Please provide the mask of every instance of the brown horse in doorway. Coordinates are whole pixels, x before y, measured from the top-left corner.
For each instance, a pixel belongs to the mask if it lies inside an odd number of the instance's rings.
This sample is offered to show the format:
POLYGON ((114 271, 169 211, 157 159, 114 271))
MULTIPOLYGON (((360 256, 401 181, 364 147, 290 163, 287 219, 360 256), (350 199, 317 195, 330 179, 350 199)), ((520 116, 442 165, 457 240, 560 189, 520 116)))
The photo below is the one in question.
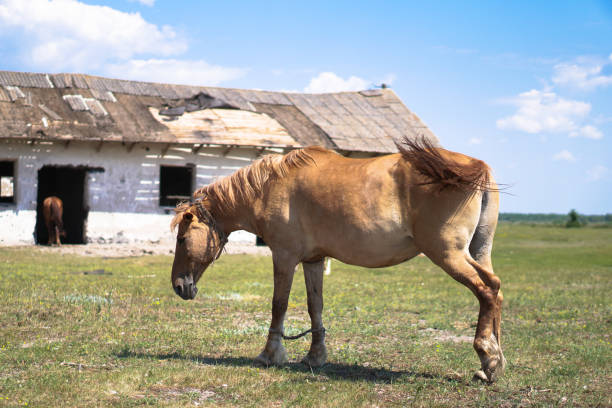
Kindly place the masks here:
POLYGON ((66 233, 63 227, 63 203, 61 199, 55 196, 49 196, 43 202, 43 214, 48 233, 48 244, 51 245, 55 244, 61 246, 60 236, 65 238, 66 233))
POLYGON ((474 347, 481 361, 481 369, 475 374, 485 381, 495 381, 504 370, 505 362, 500 341, 502 297, 499 278, 494 274, 491 261, 492 241, 497 222, 499 193, 488 166, 482 161, 421 142, 404 141, 399 153, 367 159, 349 159, 320 147, 311 147, 293 151, 283 156, 266 156, 232 175, 195 191, 196 203, 179 205, 171 227, 179 226, 171 280, 175 292, 184 299, 193 299, 197 292, 196 284, 207 267, 219 257, 230 233, 242 229, 262 237, 271 249, 274 269, 274 286, 271 323, 265 348, 255 360, 265 365, 286 363, 287 355, 283 344, 283 324, 296 265, 302 263, 306 282, 308 310, 311 320, 312 344, 303 362, 311 366, 322 366, 326 361, 325 331, 321 316, 323 306, 322 285, 325 257, 332 257, 349 264, 370 267, 382 267, 401 263, 422 252, 452 277, 469 288, 479 300, 480 310, 474 342, 474 347))

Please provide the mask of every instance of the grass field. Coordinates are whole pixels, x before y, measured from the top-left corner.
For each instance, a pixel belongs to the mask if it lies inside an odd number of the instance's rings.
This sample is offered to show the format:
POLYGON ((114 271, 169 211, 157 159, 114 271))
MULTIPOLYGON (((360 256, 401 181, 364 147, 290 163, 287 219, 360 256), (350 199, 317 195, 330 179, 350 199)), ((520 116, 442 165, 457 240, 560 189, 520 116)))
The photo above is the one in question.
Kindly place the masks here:
MULTIPOLYGON (((395 267, 370 270, 332 262, 332 274, 324 278, 324 321, 328 331, 329 364, 313 371, 297 362, 308 350, 310 337, 285 343, 292 363, 280 368, 257 368, 251 361, 264 347, 270 316, 272 285, 271 259, 264 257, 225 254, 202 278, 195 301, 185 302, 173 293, 169 278, 172 257, 160 256, 110 259, 43 254, 32 248, 0 248, 0 405, 15 406, 327 406, 607 406, 612 406, 612 229, 570 229, 501 224, 495 241, 494 264, 506 298, 502 327, 504 351, 508 362, 505 376, 493 386, 469 381, 480 364, 471 344, 478 308, 474 296, 423 257, 395 267), (105 274, 81 273, 102 268, 105 274)), ((285 329, 290 335, 309 327, 302 273, 297 271, 285 329)))

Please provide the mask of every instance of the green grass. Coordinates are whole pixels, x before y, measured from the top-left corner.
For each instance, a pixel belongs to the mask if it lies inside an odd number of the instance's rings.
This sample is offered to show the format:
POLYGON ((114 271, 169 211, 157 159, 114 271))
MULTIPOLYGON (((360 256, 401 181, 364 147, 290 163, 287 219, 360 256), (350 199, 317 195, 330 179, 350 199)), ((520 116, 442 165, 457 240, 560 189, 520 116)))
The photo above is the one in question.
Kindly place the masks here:
MULTIPOLYGON (((280 368, 257 368, 251 362, 264 346, 271 309, 272 271, 270 258, 249 256, 225 255, 201 279, 197 299, 186 303, 173 293, 169 277, 172 257, 157 256, 117 259, 90 258, 43 253, 31 248, 0 248, 0 405, 15 406, 343 406, 557 406, 612 406, 612 304, 612 229, 572 229, 501 224, 495 241, 494 264, 506 297, 501 337, 508 364, 505 376, 492 386, 469 381, 480 364, 471 344, 477 315, 477 302, 473 295, 422 256, 399 266, 374 270, 333 263, 331 275, 325 277, 324 292, 329 361, 322 369, 311 370, 296 362, 307 353, 310 337, 285 343, 292 363, 280 368), (107 272, 101 276, 81 273, 100 268, 107 272)), ((290 335, 309 327, 302 273, 297 271, 285 329, 290 335)))

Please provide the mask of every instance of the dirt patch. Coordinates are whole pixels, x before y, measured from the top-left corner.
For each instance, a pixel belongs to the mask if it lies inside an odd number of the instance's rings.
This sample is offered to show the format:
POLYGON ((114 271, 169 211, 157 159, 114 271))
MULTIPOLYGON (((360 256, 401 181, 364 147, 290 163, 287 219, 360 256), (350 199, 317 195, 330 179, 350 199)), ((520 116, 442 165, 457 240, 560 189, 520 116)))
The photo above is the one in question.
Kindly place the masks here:
MULTIPOLYGON (((174 255, 175 242, 160 243, 140 242, 138 243, 91 243, 83 245, 73 245, 65 244, 60 247, 54 246, 30 246, 36 250, 45 253, 114 258, 143 256, 148 255, 174 255)), ((224 252, 228 254, 247 254, 263 256, 270 256, 271 253, 268 247, 255 246, 250 244, 229 242, 226 246, 224 252)))
POLYGON ((187 387, 181 388, 177 388, 158 386, 154 386, 156 387, 151 388, 151 392, 158 397, 167 400, 180 399, 185 397, 193 402, 202 402, 209 398, 214 396, 216 393, 210 390, 203 390, 196 388, 191 388, 187 387))
POLYGON ((464 335, 453 332, 448 331, 430 327, 428 327, 426 320, 418 320, 418 323, 412 325, 417 327, 419 333, 424 336, 428 337, 430 342, 439 342, 468 343, 473 342, 474 338, 472 335, 464 335))

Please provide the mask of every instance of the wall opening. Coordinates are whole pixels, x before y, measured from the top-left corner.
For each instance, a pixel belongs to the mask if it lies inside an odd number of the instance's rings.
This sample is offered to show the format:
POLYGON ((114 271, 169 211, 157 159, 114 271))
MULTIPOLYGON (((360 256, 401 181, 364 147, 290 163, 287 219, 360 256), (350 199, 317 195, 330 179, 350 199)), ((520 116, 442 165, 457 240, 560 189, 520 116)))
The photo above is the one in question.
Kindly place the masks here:
POLYGON ((187 166, 160 166, 160 187, 159 189, 160 195, 159 206, 170 206, 174 207, 180 202, 190 200, 193 191, 194 169, 193 165, 187 166))
POLYGON ((15 203, 15 161, 0 161, 0 203, 15 203))
POLYGON ((37 219, 35 230, 35 243, 40 244, 48 244, 48 233, 44 220, 42 208, 42 204, 45 198, 51 196, 58 196, 63 202, 63 221, 66 237, 62 239, 62 243, 75 244, 86 244, 86 222, 89 209, 85 200, 85 186, 87 167, 63 166, 43 166, 38 172, 37 219))

